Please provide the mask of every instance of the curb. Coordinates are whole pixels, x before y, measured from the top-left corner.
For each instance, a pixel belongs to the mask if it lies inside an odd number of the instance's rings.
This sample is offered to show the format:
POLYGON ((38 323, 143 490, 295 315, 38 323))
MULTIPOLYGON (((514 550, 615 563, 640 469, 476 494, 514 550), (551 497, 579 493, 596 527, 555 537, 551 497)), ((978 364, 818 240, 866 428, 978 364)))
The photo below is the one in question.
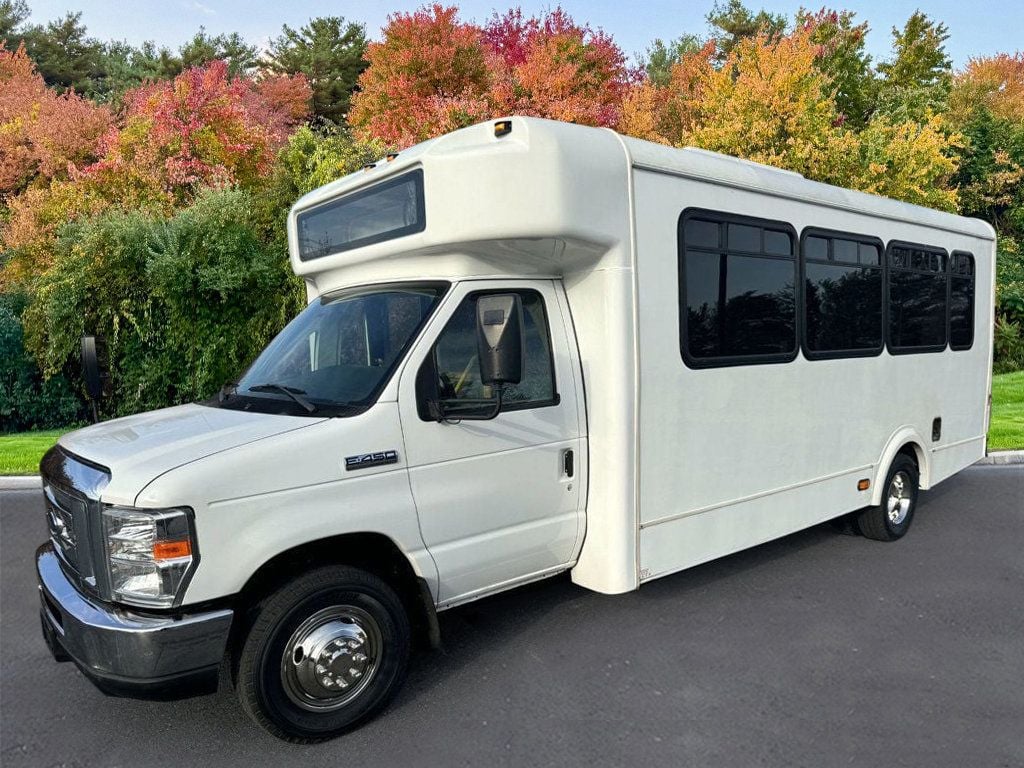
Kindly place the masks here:
POLYGON ((0 491, 13 490, 21 490, 38 489, 42 487, 40 476, 0 476, 0 491))
POLYGON ((1024 465, 1024 451, 998 451, 989 454, 977 462, 976 465, 996 465, 1000 466, 1007 465, 1024 465))

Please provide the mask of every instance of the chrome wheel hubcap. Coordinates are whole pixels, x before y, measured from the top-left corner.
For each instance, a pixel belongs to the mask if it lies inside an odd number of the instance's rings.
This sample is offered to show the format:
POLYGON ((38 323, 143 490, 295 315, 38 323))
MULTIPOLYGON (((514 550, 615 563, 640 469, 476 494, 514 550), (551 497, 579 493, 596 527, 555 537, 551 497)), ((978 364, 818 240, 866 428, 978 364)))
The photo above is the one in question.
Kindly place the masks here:
POLYGON ((912 498, 912 485, 909 475, 905 472, 899 470, 893 477, 890 483, 887 496, 887 514, 890 522, 895 525, 901 524, 906 518, 910 509, 912 498))
POLYGON ((281 674, 284 690, 291 700, 302 708, 312 711, 335 710, 347 705, 367 687, 377 672, 382 648, 381 632, 376 622, 366 611, 354 606, 333 606, 318 611, 303 622, 294 632, 285 647, 281 663, 281 674))

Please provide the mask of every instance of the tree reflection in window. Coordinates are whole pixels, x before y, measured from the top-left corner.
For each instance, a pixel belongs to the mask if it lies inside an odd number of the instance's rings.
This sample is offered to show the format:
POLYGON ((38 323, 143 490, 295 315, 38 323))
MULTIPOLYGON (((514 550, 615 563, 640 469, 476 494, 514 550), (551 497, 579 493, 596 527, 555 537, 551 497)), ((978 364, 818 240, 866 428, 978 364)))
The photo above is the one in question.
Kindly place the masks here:
POLYGON ((732 217, 701 213, 685 219, 683 235, 684 255, 682 267, 685 296, 684 350, 689 362, 699 365, 729 364, 733 362, 768 362, 792 357, 796 349, 795 262, 793 238, 786 224, 749 219, 737 221, 732 217))

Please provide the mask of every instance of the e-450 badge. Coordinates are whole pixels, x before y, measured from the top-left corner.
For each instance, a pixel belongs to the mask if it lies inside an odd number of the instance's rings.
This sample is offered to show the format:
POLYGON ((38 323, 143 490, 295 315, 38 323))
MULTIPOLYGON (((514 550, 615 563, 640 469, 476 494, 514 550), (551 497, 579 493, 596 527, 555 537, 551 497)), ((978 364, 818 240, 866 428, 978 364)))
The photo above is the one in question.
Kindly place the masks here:
POLYGON ((393 450, 384 451, 361 454, 345 458, 345 467, 347 471, 369 468, 384 465, 398 463, 397 451, 393 450))

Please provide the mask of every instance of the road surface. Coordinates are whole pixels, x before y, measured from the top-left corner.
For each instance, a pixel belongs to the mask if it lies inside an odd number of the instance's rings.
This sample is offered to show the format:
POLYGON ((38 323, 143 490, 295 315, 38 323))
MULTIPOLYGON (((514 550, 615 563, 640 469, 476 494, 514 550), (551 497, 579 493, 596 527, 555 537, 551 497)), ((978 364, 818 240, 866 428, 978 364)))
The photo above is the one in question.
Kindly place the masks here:
POLYGON ((185 702, 154 703, 104 697, 73 666, 53 662, 40 637, 32 554, 46 534, 39 490, 0 494, 0 762, 5 766, 304 766, 671 766, 1024 766, 1024 467, 975 467, 924 494, 912 530, 900 543, 884 544, 842 534, 827 524, 647 585, 636 593, 611 597, 584 591, 560 577, 441 614, 444 650, 415 656, 407 685, 387 711, 357 732, 320 746, 293 746, 276 741, 252 725, 239 709, 230 690, 185 702))

